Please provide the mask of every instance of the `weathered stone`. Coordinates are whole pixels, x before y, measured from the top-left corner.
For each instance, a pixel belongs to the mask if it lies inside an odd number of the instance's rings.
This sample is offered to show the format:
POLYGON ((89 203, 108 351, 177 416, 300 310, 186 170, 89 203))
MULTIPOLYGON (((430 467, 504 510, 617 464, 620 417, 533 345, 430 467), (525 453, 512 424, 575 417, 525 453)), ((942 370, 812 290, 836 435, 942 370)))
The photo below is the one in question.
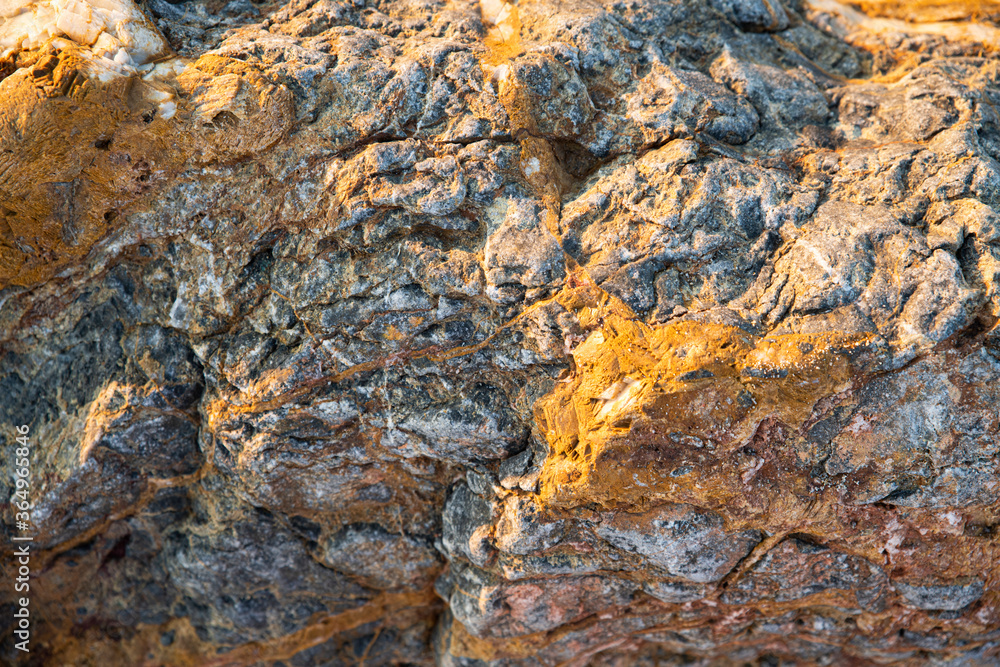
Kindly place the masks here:
POLYGON ((771 31, 779 31, 785 29, 788 25, 788 17, 780 3, 767 0, 712 0, 711 4, 736 24, 749 29, 759 29, 771 31))
POLYGON ((173 586, 184 596, 178 611, 192 616, 204 639, 230 645, 243 643, 248 640, 276 638, 306 626, 313 614, 354 608, 363 604, 368 595, 362 587, 346 578, 333 575, 311 558, 299 541, 267 520, 234 521, 220 531, 205 534, 181 533, 172 535, 161 555, 173 586))
POLYGON ((761 538, 754 530, 731 533, 724 531, 721 517, 685 505, 661 507, 639 515, 619 513, 609 517, 596 528, 595 532, 616 547, 639 554, 652 566, 662 568, 672 575, 699 583, 715 582, 729 572, 761 538))
POLYGON ((380 589, 403 587, 421 587, 434 577, 441 564, 438 556, 431 546, 407 535, 394 535, 377 526, 356 525, 347 527, 329 538, 324 546, 322 561, 327 566, 355 577, 368 586, 380 589))
POLYGON ((546 522, 538 519, 539 509, 531 499, 516 495, 511 495, 505 501, 502 513, 497 523, 495 541, 497 548, 507 553, 521 555, 525 555, 546 550, 560 541, 563 521, 546 522))
POLYGON ((473 635, 483 637, 510 637, 549 630, 611 608, 628 604, 636 587, 629 582, 601 576, 572 577, 559 580, 525 580, 514 582, 506 582, 474 567, 457 565, 450 577, 451 592, 445 591, 452 613, 473 635))
POLYGON ((908 605, 921 609, 940 610, 959 610, 976 601, 982 596, 984 588, 982 580, 974 580, 966 583, 942 584, 919 584, 894 581, 893 586, 903 597, 908 605))
MULTIPOLYGON (((5 535, 31 534, 31 654, 16 650, 9 612, 0 623, 0 663, 74 665, 367 665, 994 664, 1000 652, 999 590, 1000 296, 1000 16, 989 3, 804 0, 653 0, 580 2, 476 0, 295 0, 291 2, 28 0, 0 3, 0 479, 5 535)), ((17 559, 2 558, 0 569, 15 581, 17 559)))
POLYGON ((453 557, 460 557, 480 566, 486 565, 493 556, 494 550, 491 543, 494 508, 490 501, 472 492, 467 485, 461 484, 453 492, 445 506, 442 518, 442 544, 447 554, 453 557))
POLYGON ((770 551, 722 595, 722 599, 729 604, 738 604, 760 599, 772 599, 780 602, 799 599, 807 596, 840 591, 851 594, 848 604, 856 603, 860 608, 878 610, 885 592, 887 580, 881 569, 862 559, 834 551, 793 538, 785 541, 770 551))
POLYGON ((859 390, 856 409, 844 414, 843 430, 831 442, 832 451, 824 466, 829 473, 843 476, 853 502, 864 503, 879 501, 918 507, 960 507, 994 502, 1000 493, 1000 487, 988 462, 997 452, 998 442, 994 435, 1000 427, 1000 416, 995 407, 999 399, 996 384, 989 380, 997 366, 985 353, 979 352, 959 360, 953 352, 918 361, 892 377, 891 381, 877 379, 859 390))

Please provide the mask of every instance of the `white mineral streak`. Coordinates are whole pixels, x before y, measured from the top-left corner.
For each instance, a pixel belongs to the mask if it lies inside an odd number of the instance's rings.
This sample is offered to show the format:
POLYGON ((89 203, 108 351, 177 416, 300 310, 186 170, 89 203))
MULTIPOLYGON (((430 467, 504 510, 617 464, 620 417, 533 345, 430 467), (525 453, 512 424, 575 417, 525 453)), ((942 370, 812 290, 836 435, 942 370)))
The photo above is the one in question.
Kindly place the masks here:
POLYGON ((170 52, 169 47, 153 23, 132 0, 43 0, 35 2, 28 0, 0 0, 0 53, 6 55, 15 51, 38 48, 51 41, 57 49, 66 47, 66 39, 90 52, 96 63, 123 73, 133 73, 136 68, 170 52))
POLYGON ((177 76, 187 65, 185 58, 169 57, 173 52, 154 24, 133 0, 42 0, 34 3, 29 0, 0 0, 0 57, 22 50, 34 49, 49 45, 57 51, 73 49, 89 63, 82 70, 86 75, 104 82, 123 76, 142 75, 144 80, 154 85, 145 87, 143 91, 157 103, 160 116, 167 120, 176 114, 177 107, 173 89, 157 90, 155 81, 177 76))

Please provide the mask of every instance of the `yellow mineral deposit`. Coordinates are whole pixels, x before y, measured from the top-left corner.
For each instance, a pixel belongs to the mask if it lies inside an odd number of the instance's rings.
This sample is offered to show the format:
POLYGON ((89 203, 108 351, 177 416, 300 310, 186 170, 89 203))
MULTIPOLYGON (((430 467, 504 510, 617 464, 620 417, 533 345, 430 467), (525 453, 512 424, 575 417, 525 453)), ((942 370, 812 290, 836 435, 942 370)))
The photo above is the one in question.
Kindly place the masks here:
MULTIPOLYGON (((798 334, 758 337, 732 326, 686 321, 650 326, 634 318, 623 304, 592 286, 565 292, 557 299, 592 327, 588 338, 572 352, 576 372, 536 405, 535 412, 540 431, 546 435, 551 451, 541 475, 540 499, 548 505, 569 507, 594 501, 607 505, 657 497, 713 504, 705 495, 728 486, 718 480, 704 486, 704 493, 688 477, 676 475, 686 455, 732 461, 733 453, 749 442, 766 419, 797 427, 809 417, 817 400, 847 390, 857 378, 877 367, 883 347, 877 337, 866 334, 798 334)), ((733 479, 749 474, 737 466, 731 471, 733 479)))

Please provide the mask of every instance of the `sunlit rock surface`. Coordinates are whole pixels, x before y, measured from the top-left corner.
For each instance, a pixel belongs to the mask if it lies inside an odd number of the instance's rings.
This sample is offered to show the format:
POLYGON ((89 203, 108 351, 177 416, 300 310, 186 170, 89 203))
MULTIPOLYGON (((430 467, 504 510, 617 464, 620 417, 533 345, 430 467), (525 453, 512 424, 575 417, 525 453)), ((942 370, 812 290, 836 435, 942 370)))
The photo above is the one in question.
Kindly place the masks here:
MULTIPOLYGON (((32 653, 13 648, 11 586, 2 595, 0 662, 30 665, 492 665, 991 665, 1000 661, 1000 10, 996 2, 777 0, 582 2, 473 0, 296 0, 289 3, 101 0, 0 1, 0 492, 13 499, 15 425, 32 427, 32 653)), ((4 504, 4 531, 12 535, 13 506, 4 504)), ((16 576, 5 538, 4 576, 16 576)))

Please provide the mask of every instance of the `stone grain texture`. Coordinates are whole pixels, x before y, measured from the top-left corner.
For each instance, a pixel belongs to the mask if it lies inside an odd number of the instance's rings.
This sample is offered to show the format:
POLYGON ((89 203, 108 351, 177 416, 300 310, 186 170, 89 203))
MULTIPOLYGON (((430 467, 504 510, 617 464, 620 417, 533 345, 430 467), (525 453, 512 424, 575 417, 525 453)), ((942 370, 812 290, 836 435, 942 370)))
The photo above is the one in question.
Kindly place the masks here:
MULTIPOLYGON (((112 62, 65 35, 0 52, 0 495, 14 499, 14 426, 31 426, 33 652, 13 648, 11 587, 0 593, 0 662, 21 665, 418 665, 516 667, 535 665, 1000 665, 1000 12, 996 3, 799 0, 297 0, 281 3, 151 0, 137 8, 164 40, 160 57, 112 62)), ((3 578, 14 580, 11 540, 4 539, 3 578)), ((3 529, 10 537, 14 506, 3 505, 3 529)))

